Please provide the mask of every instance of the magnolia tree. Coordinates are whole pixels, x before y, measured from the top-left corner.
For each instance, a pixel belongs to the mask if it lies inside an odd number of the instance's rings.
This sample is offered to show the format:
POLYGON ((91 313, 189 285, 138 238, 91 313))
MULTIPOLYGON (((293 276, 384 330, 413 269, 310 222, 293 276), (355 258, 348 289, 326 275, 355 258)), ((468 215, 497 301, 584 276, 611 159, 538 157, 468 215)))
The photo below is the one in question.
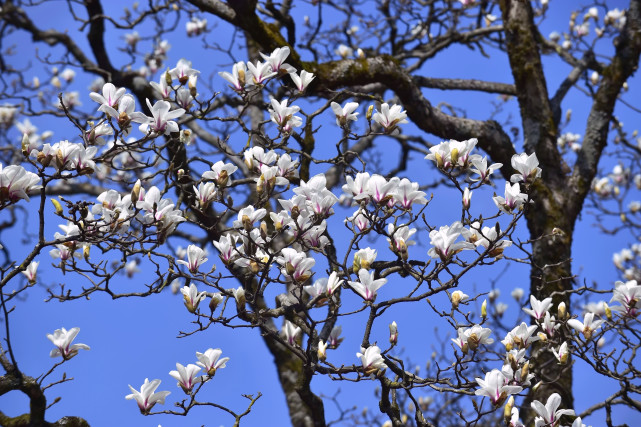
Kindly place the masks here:
MULTIPOLYGON (((45 422, 57 385, 71 380, 65 374, 90 346, 74 342, 84 319, 51 332, 53 364, 36 373, 22 370, 10 337, 21 330, 10 318, 42 278, 37 269, 49 264, 48 275, 59 286, 47 288, 49 301, 89 300, 96 293, 114 298, 153 298, 162 292, 180 293, 193 324, 175 326, 181 337, 214 333, 222 328, 251 328, 273 357, 262 369, 275 369, 294 426, 324 426, 333 422, 403 426, 462 425, 581 426, 601 410, 609 426, 623 407, 641 410, 638 358, 641 248, 638 243, 641 205, 633 196, 641 186, 640 144, 614 113, 619 103, 639 111, 624 99, 628 81, 638 64, 641 47, 641 0, 632 0, 620 10, 602 0, 581 6, 560 21, 547 1, 283 1, 158 0, 120 11, 104 10, 100 1, 68 2, 66 12, 74 27, 64 31, 41 23, 46 2, 0 2, 4 47, 19 38, 19 47, 2 53, 0 201, 3 257, 0 280, 4 336, 0 353, 0 395, 17 390, 29 397, 29 413, 14 417, 0 412, 2 426, 87 425, 93 421, 72 416, 45 422), (631 246, 613 256, 621 276, 605 284, 578 283, 572 264, 573 231, 584 206, 598 218, 602 233, 628 232, 631 246), (490 54, 507 60, 505 82, 431 77, 430 64, 458 45, 473 50, 468 63, 490 54), (320 375, 341 382, 369 383, 381 413, 342 410, 331 420, 326 407, 337 399, 321 395, 314 385, 320 375), (386 320, 386 313, 400 309, 436 319, 441 342, 433 354, 402 354, 403 341, 410 342, 417 327, 386 320), (511 293, 521 314, 503 318, 506 308, 493 288, 502 278, 485 278, 481 290, 466 286, 472 274, 526 263, 531 273, 511 293), (579 361, 616 388, 592 407, 572 397, 572 372, 579 361), (564 101, 572 95, 588 106, 578 135, 568 131, 572 113, 564 101), (480 117, 468 117, 461 91, 491 95, 480 117), (347 358, 338 355, 343 325, 356 322, 357 342, 347 358), (9 243, 27 224, 31 232, 27 250, 9 243), (566 75, 551 84, 544 61, 556 62, 566 75), (38 48, 28 70, 12 54, 38 48), (541 33, 554 13, 560 26, 550 35, 541 33), (601 172, 600 160, 614 155, 613 173, 601 172), (389 342, 377 342, 373 337, 389 327, 389 342), (39 132, 34 123, 47 119, 52 131, 39 132), (435 107, 430 99, 452 94, 452 99, 435 107), (438 222, 436 211, 449 211, 451 220, 438 222), (89 91, 81 81, 87 74, 94 80, 89 91), (521 121, 514 119, 511 103, 517 104, 521 121), (133 278, 120 287, 123 275, 133 278)), ((161 414, 188 415, 199 406, 232 424, 258 424, 251 414, 262 393, 250 394, 245 407, 230 407, 203 396, 216 383, 216 371, 242 376, 220 342, 170 371, 147 371, 143 383, 132 378, 126 398, 136 403, 142 416, 161 414)))

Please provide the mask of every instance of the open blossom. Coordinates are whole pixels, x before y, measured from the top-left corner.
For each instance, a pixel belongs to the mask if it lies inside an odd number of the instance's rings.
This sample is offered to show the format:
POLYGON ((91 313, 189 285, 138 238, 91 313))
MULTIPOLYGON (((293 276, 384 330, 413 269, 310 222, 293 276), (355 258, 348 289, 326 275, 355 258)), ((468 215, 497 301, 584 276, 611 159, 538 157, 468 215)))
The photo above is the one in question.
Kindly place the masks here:
POLYGON ((452 304, 453 308, 458 308, 460 302, 465 301, 469 296, 460 290, 456 290, 451 293, 450 297, 452 304))
POLYGON ((374 113, 373 118, 374 121, 384 128, 386 133, 390 133, 396 129, 398 124, 409 123, 406 119, 407 115, 400 105, 394 105, 391 107, 386 103, 381 104, 381 111, 374 113))
POLYGON ((358 271, 359 278, 359 282, 348 281, 348 284, 366 301, 374 301, 376 297, 378 289, 387 283, 387 278, 382 278, 374 280, 374 272, 370 273, 368 270, 362 269, 358 271))
POLYGON ((286 342, 291 346, 296 346, 299 338, 302 331, 300 327, 297 326, 293 323, 288 320, 285 320, 282 328, 281 333, 286 342))
POLYGON ((268 79, 278 74, 272 70, 272 65, 268 62, 262 63, 258 61, 254 64, 248 61, 247 66, 248 70, 252 77, 251 81, 246 82, 247 84, 260 85, 264 84, 268 79))
POLYGON ((276 74, 282 71, 289 73, 295 72, 295 69, 290 65, 284 62, 290 54, 290 49, 287 45, 283 47, 277 48, 268 56, 261 52, 260 54, 265 61, 270 65, 272 71, 276 74))
POLYGON ((475 351, 480 344, 490 344, 494 342, 494 339, 488 337, 492 331, 488 328, 484 328, 479 325, 474 325, 469 328, 458 328, 458 337, 452 340, 456 345, 460 347, 463 352, 467 353, 468 349, 475 351))
POLYGON ((196 363, 203 368, 206 373, 210 376, 215 375, 217 369, 222 369, 226 367, 226 363, 231 359, 229 357, 221 358, 220 357, 222 354, 222 350, 209 348, 205 353, 195 352, 199 362, 196 363))
POLYGON ((89 95, 91 99, 97 102, 103 106, 107 106, 112 108, 116 107, 121 97, 125 94, 126 90, 125 88, 117 88, 111 83, 105 83, 102 89, 102 95, 93 91, 89 95))
POLYGON ((80 328, 74 327, 68 331, 64 328, 56 329, 53 334, 47 334, 47 338, 57 347, 50 351, 50 357, 62 356, 65 361, 73 357, 77 354, 79 349, 89 350, 91 348, 85 344, 80 343, 71 345, 71 343, 80 331, 80 328))
POLYGON ((454 243, 462 233, 464 226, 458 221, 449 226, 443 226, 438 229, 440 230, 432 230, 429 235, 430 239, 430 242, 434 247, 429 250, 428 253, 433 259, 439 257, 444 261, 459 252, 465 249, 474 249, 474 244, 465 241, 454 243))
POLYGON ((0 206, 5 202, 13 203, 21 199, 30 200, 28 193, 40 188, 40 178, 34 173, 26 171, 22 166, 16 165, 11 165, 4 167, 0 163, 0 206))
POLYGON ((232 73, 224 72, 219 72, 218 74, 230 83, 232 87, 235 91, 239 92, 243 91, 246 83, 246 74, 247 70, 244 61, 239 62, 234 64, 232 69, 232 73))
POLYGON ((574 411, 570 409, 565 409, 557 410, 562 401, 561 396, 557 393, 553 393, 548 399, 545 405, 535 399, 531 404, 532 409, 540 416, 535 419, 535 424, 537 427, 546 425, 553 426, 557 425, 560 418, 564 415, 574 415, 574 411))
POLYGON ((129 384, 129 387, 133 393, 124 397, 129 400, 135 399, 142 414, 144 415, 148 414, 156 403, 165 404, 165 398, 171 393, 168 391, 155 392, 162 380, 156 379, 150 382, 146 377, 141 389, 140 392, 135 389, 129 384))
POLYGON ((595 313, 589 312, 584 315, 584 321, 582 322, 577 319, 572 319, 568 320, 567 324, 579 332, 583 333, 586 340, 590 340, 592 336, 594 331, 600 328, 604 322, 603 320, 594 320, 595 313))
POLYGON ((302 124, 302 119, 294 114, 301 110, 299 106, 287 106, 288 100, 286 99, 279 103, 276 99, 272 99, 271 102, 272 109, 269 110, 271 120, 275 123, 285 132, 290 132, 295 127, 300 127, 302 124))
POLYGON ((230 234, 225 234, 217 241, 213 241, 213 245, 218 249, 220 253, 220 257, 224 264, 226 265, 234 261, 238 254, 236 247, 236 237, 230 234))
POLYGON ((385 362, 381 354, 381 350, 377 345, 372 345, 366 349, 362 347, 360 352, 355 355, 360 358, 362 363, 363 369, 366 375, 370 375, 375 373, 380 370, 385 370, 386 368, 385 362))
POLYGON ((195 375, 202 369, 200 367, 194 364, 189 364, 186 366, 181 365, 180 363, 176 363, 177 370, 172 370, 168 374, 178 381, 177 385, 182 388, 185 393, 190 394, 194 386, 198 383, 202 382, 203 378, 195 375))
POLYGON ((336 124, 341 127, 345 126, 351 121, 356 121, 359 113, 353 113, 360 105, 356 102, 347 102, 343 108, 337 102, 332 102, 331 107, 336 117, 336 124))
POLYGON ((519 386, 509 385, 507 379, 501 371, 497 369, 493 369, 492 371, 486 373, 485 378, 486 379, 476 378, 477 383, 481 388, 475 391, 476 396, 488 396, 495 407, 502 404, 508 396, 521 392, 523 388, 519 386))
POLYGON ((473 178, 472 181, 477 181, 484 182, 488 181, 493 172, 503 166, 502 163, 494 163, 488 167, 487 162, 487 157, 482 157, 470 159, 470 161, 473 166, 470 171, 480 176, 477 178, 473 178))
POLYGON ((402 178, 400 182, 396 182, 396 190, 392 193, 394 201, 400 205, 403 209, 410 210, 413 204, 427 204, 426 193, 418 190, 419 186, 418 183, 409 181, 407 178, 402 178))
POLYGON ((553 348, 551 350, 556 358, 559 362, 560 364, 564 364, 567 362, 569 355, 568 346, 567 342, 563 342, 559 348, 560 349, 556 350, 553 348))
POLYGON ((207 19, 199 19, 196 17, 192 17, 192 19, 185 24, 186 32, 188 37, 197 36, 201 34, 206 31, 207 27, 207 19))
POLYGON ((185 305, 190 313, 194 313, 197 309, 200 303, 206 296, 206 292, 204 291, 199 293, 195 284, 191 283, 189 287, 185 286, 181 289, 183 296, 185 305))
POLYGON ((374 249, 368 247, 357 251, 354 256, 353 267, 353 271, 358 271, 361 269, 369 269, 375 260, 377 256, 377 251, 374 249))
POLYGON ((256 209, 251 205, 240 210, 238 214, 237 220, 233 220, 233 228, 244 228, 244 230, 248 231, 252 229, 255 222, 261 220, 266 214, 266 209, 262 208, 260 209, 256 209))
POLYGON ((526 153, 514 154, 511 159, 511 165, 519 173, 511 176, 510 181, 514 183, 522 181, 526 183, 530 183, 541 176, 541 170, 538 166, 539 162, 535 152, 528 156, 526 153))
POLYGON ((512 185, 507 181, 505 184, 505 197, 495 196, 494 195, 493 199, 497 207, 502 211, 508 214, 512 214, 514 210, 520 209, 527 200, 528 197, 527 194, 520 192, 520 186, 518 182, 517 182, 512 185))
POLYGON ((229 178, 232 174, 238 170, 238 167, 230 163, 224 163, 223 161, 219 161, 211 166, 211 171, 207 171, 202 174, 202 178, 205 180, 212 180, 220 187, 224 187, 232 183, 229 178))
POLYGON ((187 251, 188 261, 178 260, 177 263, 187 265, 189 270, 193 274, 197 274, 200 266, 207 261, 206 252, 201 248, 195 245, 189 245, 187 251))
POLYGON ((390 236, 387 240, 390 246, 390 249, 394 252, 401 254, 402 257, 407 258, 407 247, 417 244, 414 240, 410 240, 410 237, 416 233, 417 229, 415 228, 410 229, 409 227, 405 226, 401 226, 396 229, 394 224, 390 223, 388 226, 388 235, 390 236))
POLYGON ((327 343, 330 349, 336 349, 340 344, 343 340, 340 336, 342 332, 342 326, 334 326, 330 333, 329 337, 328 338, 327 343))
POLYGON ((315 77, 312 72, 311 74, 303 69, 300 73, 300 77, 296 72, 291 72, 289 75, 294 83, 299 92, 304 92, 306 88, 311 82, 315 77))
POLYGON ((640 312, 639 300, 641 299, 641 286, 637 284, 637 280, 631 280, 624 283, 620 281, 615 282, 615 288, 611 302, 617 302, 621 304, 625 315, 632 317, 636 317, 640 312))
POLYGON ((180 59, 177 63, 176 67, 169 71, 170 76, 179 80, 179 82, 183 85, 187 83, 190 77, 197 76, 200 72, 191 68, 191 62, 185 59, 180 59))
POLYGON ((512 350, 515 346, 519 349, 523 349, 527 348, 530 344, 541 339, 537 336, 533 336, 533 335, 539 327, 535 325, 528 326, 524 321, 521 324, 510 331, 502 342, 505 346, 508 351, 512 350))
POLYGON ((32 261, 27 267, 27 269, 21 272, 27 277, 27 278, 30 284, 34 284, 36 281, 36 276, 37 270, 39 263, 38 261, 32 261))
POLYGON ((546 298, 540 301, 533 295, 531 295, 530 298, 531 309, 523 308, 523 312, 524 311, 529 314, 533 317, 538 321, 545 317, 545 316, 552 304, 552 298, 546 298))
POLYGON ((131 118, 133 122, 141 123, 139 130, 143 133, 147 134, 149 131, 154 134, 158 135, 163 134, 168 135, 172 132, 178 132, 179 130, 178 124, 172 120, 182 116, 186 112, 181 107, 170 112, 171 105, 168 101, 159 100, 152 106, 148 98, 146 101, 153 117, 148 117, 141 113, 134 113, 131 118))

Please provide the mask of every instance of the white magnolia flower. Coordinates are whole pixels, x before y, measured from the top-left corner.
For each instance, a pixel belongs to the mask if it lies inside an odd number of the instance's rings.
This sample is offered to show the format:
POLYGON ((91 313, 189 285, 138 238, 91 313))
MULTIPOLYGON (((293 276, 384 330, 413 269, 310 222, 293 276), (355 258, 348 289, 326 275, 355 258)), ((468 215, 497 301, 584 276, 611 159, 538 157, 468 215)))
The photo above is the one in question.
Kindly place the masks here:
POLYGON ((582 322, 577 319, 572 319, 568 320, 567 324, 579 332, 583 334, 586 340, 590 340, 592 336, 594 331, 600 328, 604 322, 603 320, 594 320, 595 313, 589 312, 584 315, 584 321, 582 322))
POLYGON ((170 76, 179 80, 179 82, 183 85, 187 83, 190 77, 197 76, 200 72, 191 68, 191 62, 185 59, 180 59, 177 63, 176 67, 169 71, 170 76))
POLYGON ((390 133, 396 129, 398 124, 404 124, 409 122, 406 119, 407 115, 400 105, 394 105, 391 107, 386 103, 381 104, 381 111, 374 113, 373 118, 374 121, 384 128, 386 133, 390 133))
POLYGON ((343 127, 347 125, 349 121, 356 121, 359 113, 353 113, 360 105, 356 102, 347 102, 343 108, 337 102, 332 102, 331 107, 336 117, 336 124, 341 127, 343 127))
POLYGON ((366 349, 362 347, 360 352, 355 355, 360 358, 365 374, 368 375, 374 374, 380 370, 385 370, 386 368, 385 362, 381 354, 381 350, 377 345, 372 345, 366 349))
POLYGON ((148 414, 156 403, 165 404, 165 398, 171 393, 168 391, 155 392, 162 380, 156 379, 150 382, 146 377, 141 389, 140 392, 135 389, 129 384, 129 387, 133 393, 124 397, 129 400, 135 399, 142 414, 144 415, 148 414))
POLYGON ((560 349, 556 350, 553 348, 551 349, 555 357, 556 357, 560 364, 566 364, 569 356, 568 346, 567 342, 563 342, 559 348, 560 349))
POLYGON ((432 230, 429 234, 430 242, 434 247, 429 250, 428 253, 432 258, 440 257, 441 261, 445 261, 462 250, 469 249, 474 249, 475 245, 467 241, 455 242, 462 233, 464 229, 463 225, 457 221, 450 226, 443 226, 438 229, 440 230, 432 230))
POLYGON ((172 132, 178 132, 179 130, 178 124, 172 120, 182 116, 186 112, 181 107, 170 112, 171 105, 168 101, 159 100, 152 106, 148 98, 146 101, 153 117, 148 117, 141 113, 134 113, 131 118, 133 122, 141 123, 139 130, 146 135, 149 131, 153 134, 159 135, 163 134, 168 135, 172 132))
POLYGON ((64 328, 58 329, 54 331, 54 334, 47 334, 47 338, 57 347, 50 351, 50 357, 62 356, 65 361, 73 357, 77 354, 79 349, 89 350, 91 348, 85 344, 80 343, 71 345, 71 343, 80 331, 80 328, 74 327, 68 331, 64 328))
POLYGON ((197 364, 200 365, 209 376, 214 376, 217 369, 222 369, 226 367, 226 363, 231 359, 229 357, 221 358, 220 357, 222 354, 222 350, 209 348, 205 353, 196 352, 196 355, 199 361, 197 364))
POLYGON ((530 298, 531 309, 523 308, 523 312, 524 311, 533 317, 538 321, 545 317, 545 316, 552 304, 552 298, 546 298, 540 301, 533 295, 531 295, 530 298))
POLYGON ((239 92, 243 91, 246 83, 246 74, 247 70, 244 61, 239 62, 234 64, 231 74, 227 72, 219 72, 218 74, 230 83, 232 87, 235 91, 239 92))
POLYGON ((541 176, 541 170, 538 166, 539 162, 535 152, 528 156, 526 153, 512 155, 511 164, 514 169, 520 173, 511 176, 510 181, 514 183, 522 181, 526 183, 530 183, 541 176))
POLYGON ((206 251, 199 247, 195 245, 188 245, 187 251, 188 261, 180 260, 175 261, 179 264, 182 264, 187 266, 189 270, 192 274, 197 274, 200 266, 207 261, 206 255, 206 251))
POLYGON ((287 343, 291 346, 298 346, 297 341, 299 338, 302 331, 300 327, 297 326, 293 323, 288 320, 285 320, 282 328, 281 333, 287 343))
POLYGON ((105 83, 102 89, 102 95, 93 91, 89 95, 91 99, 97 102, 103 106, 107 106, 113 109, 117 106, 121 97, 125 94, 127 88, 121 88, 117 89, 112 83, 105 83))
POLYGON ((26 276, 30 284, 35 284, 36 280, 37 270, 39 263, 39 261, 32 261, 22 273, 26 276))
POLYGON ((611 302, 617 302, 621 304, 623 313, 630 317, 635 317, 641 313, 639 303, 641 299, 641 286, 637 284, 637 280, 631 280, 624 283, 620 281, 615 282, 615 288, 611 302))
POLYGON ((358 271, 359 278, 359 282, 348 281, 349 286, 353 289, 366 301, 374 301, 376 297, 378 289, 388 282, 386 278, 382 278, 374 280, 374 272, 370 273, 367 269, 362 269, 358 271))
POLYGON ((300 77, 295 71, 289 74, 291 78, 299 92, 304 92, 306 88, 311 82, 315 77, 312 72, 311 74, 303 69, 300 73, 300 77))
POLYGON ((535 422, 536 427, 549 425, 553 426, 558 424, 558 420, 564 415, 574 415, 574 411, 570 409, 565 409, 557 410, 562 401, 561 396, 557 393, 553 393, 548 399, 545 405, 536 400, 531 403, 532 408, 539 416, 535 422), (536 421, 540 418, 542 422, 536 421))
POLYGON ((184 303, 187 308, 189 312, 194 313, 197 309, 200 303, 206 296, 206 292, 204 291, 199 293, 195 284, 191 283, 189 287, 185 286, 181 289, 182 295, 183 293, 184 303))
POLYGON ((189 364, 186 366, 181 365, 180 363, 176 363, 177 370, 172 370, 168 374, 178 381, 177 385, 183 389, 186 394, 190 394, 194 386, 199 383, 203 381, 203 378, 195 375, 202 369, 200 367, 194 364, 189 364))
POLYGON ((516 210, 522 207, 525 202, 526 202, 528 197, 527 194, 520 192, 520 186, 518 182, 517 182, 512 185, 507 181, 505 184, 505 197, 495 196, 494 195, 493 199, 497 207, 502 211, 508 214, 512 214, 516 210))
POLYGON ((475 391, 475 394, 479 396, 488 396, 495 407, 500 406, 508 396, 521 392, 524 389, 520 386, 508 385, 507 379, 501 371, 497 369, 493 369, 491 372, 487 372, 484 379, 476 378, 477 383, 481 388, 475 391))

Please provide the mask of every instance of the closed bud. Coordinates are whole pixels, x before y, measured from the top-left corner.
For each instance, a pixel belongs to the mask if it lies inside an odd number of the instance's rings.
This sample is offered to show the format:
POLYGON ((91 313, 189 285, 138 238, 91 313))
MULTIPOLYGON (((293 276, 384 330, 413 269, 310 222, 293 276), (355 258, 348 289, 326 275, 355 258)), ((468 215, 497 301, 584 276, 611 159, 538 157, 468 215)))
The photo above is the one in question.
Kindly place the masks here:
POLYGON ((393 321, 389 326, 390 335, 389 339, 390 343, 394 345, 397 343, 398 337, 398 332, 397 325, 395 321, 393 321))
POLYGON ((567 318, 566 304, 564 302, 560 302, 558 306, 557 313, 559 320, 566 320, 567 318))
POLYGON ((141 181, 138 179, 134 185, 134 186, 131 192, 131 199, 134 204, 139 200, 140 193, 141 189, 141 181))
POLYGON ((261 237, 266 240, 268 234, 267 225, 265 221, 261 221, 260 226, 261 237))
POLYGON ((611 309, 607 303, 605 302, 603 302, 605 310, 606 318, 611 321, 612 319, 612 313, 611 309))
POLYGON ((167 70, 164 76, 165 77, 165 81, 168 86, 171 86, 172 84, 172 79, 171 75, 169 71, 169 68, 167 68, 167 70))
POLYGON ((371 121, 373 113, 374 107, 373 105, 370 105, 367 110, 366 115, 366 119, 368 122, 371 121))
POLYGON ((487 300, 484 300, 482 304, 481 311, 481 318, 483 319, 487 318, 487 300))
POLYGON ((29 136, 25 133, 22 138, 21 145, 22 152, 24 156, 28 156, 29 154, 29 147, 30 145, 29 136))
POLYGON ((61 216, 63 213, 63 209, 60 203, 55 199, 51 199, 51 201, 54 206, 56 215, 57 215, 61 216))
POLYGON ((514 397, 510 396, 504 408, 504 419, 506 424, 509 425, 511 418, 512 409, 514 406, 514 397))
POLYGON ((85 261, 89 262, 90 254, 90 250, 91 246, 89 244, 85 244, 83 247, 83 257, 85 260, 85 261))

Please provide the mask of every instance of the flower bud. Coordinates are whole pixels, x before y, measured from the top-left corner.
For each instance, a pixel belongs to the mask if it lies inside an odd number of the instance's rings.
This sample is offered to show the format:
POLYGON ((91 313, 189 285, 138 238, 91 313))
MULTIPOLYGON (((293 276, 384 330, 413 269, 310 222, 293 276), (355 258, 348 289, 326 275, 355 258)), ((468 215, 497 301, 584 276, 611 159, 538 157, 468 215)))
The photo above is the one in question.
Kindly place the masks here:
POLYGON ((610 307, 609 306, 606 302, 603 302, 605 310, 606 317, 610 322, 612 319, 612 312, 610 307))
POLYGON ((91 245, 87 244, 86 243, 83 247, 83 257, 85 260, 85 261, 89 262, 90 252, 91 245))
POLYGON ((326 360, 326 352, 328 345, 329 344, 325 343, 321 340, 320 339, 318 346, 317 352, 318 358, 321 362, 326 360))
POLYGON ((374 107, 373 105, 370 105, 367 110, 366 115, 366 119, 368 122, 371 121, 373 113, 374 107))
POLYGON ((509 425, 511 419, 511 415, 512 409, 514 405, 514 397, 510 396, 504 408, 504 419, 506 424, 509 425))
POLYGON ((558 306, 557 313, 559 320, 565 320, 567 319, 567 315, 566 306, 565 302, 561 302, 558 306))
POLYGON ((166 84, 169 86, 173 85, 172 84, 172 78, 168 67, 167 70, 165 74, 164 75, 166 84))
POLYGON ((395 321, 393 321, 389 326, 390 335, 389 340, 389 342, 393 345, 397 344, 398 336, 398 332, 397 325, 395 321))
POLYGON ((223 296, 219 293, 214 293, 211 297, 209 304, 209 307, 212 313, 214 312, 217 307, 223 300, 223 296))
POLYGON ((54 206, 56 215, 57 215, 61 216, 63 213, 63 209, 60 203, 55 199, 51 199, 51 201, 54 206))
POLYGON ((487 317, 487 300, 484 300, 482 304, 481 311, 481 315, 482 319, 488 318, 487 317))

